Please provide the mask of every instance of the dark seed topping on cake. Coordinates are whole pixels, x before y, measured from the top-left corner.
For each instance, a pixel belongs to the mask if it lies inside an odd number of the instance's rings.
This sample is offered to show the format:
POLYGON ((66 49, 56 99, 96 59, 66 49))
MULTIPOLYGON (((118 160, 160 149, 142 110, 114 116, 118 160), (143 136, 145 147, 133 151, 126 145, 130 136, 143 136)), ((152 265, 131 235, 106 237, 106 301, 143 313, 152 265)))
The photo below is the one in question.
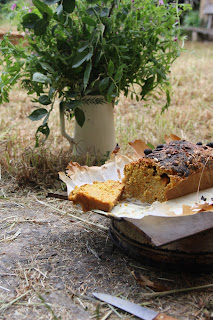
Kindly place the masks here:
POLYGON ((204 143, 200 142, 195 143, 198 145, 202 145, 204 143))
POLYGON ((201 198, 201 200, 206 201, 208 199, 206 198, 202 195, 201 198))
POLYGON ((211 143, 209 143, 205 145, 210 147, 213 148, 213 142, 209 142, 211 143))
POLYGON ((163 148, 164 146, 164 144, 159 144, 159 146, 158 144, 156 148, 159 149, 163 148))
MULTIPOLYGON (((204 146, 198 145, 188 142, 184 140, 179 140, 177 141, 173 141, 168 144, 164 144, 163 147, 154 149, 155 150, 147 149, 144 151, 145 157, 151 159, 159 165, 159 167, 165 167, 168 173, 176 174, 180 176, 184 176, 187 177, 194 171, 200 170, 201 167, 204 166, 210 169, 213 169, 213 150, 208 146, 204 146), (206 155, 210 156, 206 164, 206 155)), ((213 149, 213 142, 212 147, 213 149)))
POLYGON ((152 150, 150 149, 145 149, 144 152, 145 155, 148 155, 152 153, 152 150))

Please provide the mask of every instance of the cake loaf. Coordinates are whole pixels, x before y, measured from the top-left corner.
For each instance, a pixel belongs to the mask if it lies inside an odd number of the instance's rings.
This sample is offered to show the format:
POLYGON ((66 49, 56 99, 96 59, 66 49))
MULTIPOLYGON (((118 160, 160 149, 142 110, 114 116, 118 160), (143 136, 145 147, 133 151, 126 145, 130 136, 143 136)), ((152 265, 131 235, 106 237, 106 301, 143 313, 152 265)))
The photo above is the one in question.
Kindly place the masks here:
POLYGON ((155 150, 148 149, 144 150, 145 156, 126 165, 124 169, 124 177, 123 182, 125 186, 123 196, 125 198, 133 198, 141 200, 143 202, 151 203, 157 200, 158 201, 162 202, 204 189, 213 187, 213 144, 211 143, 205 146, 201 143, 195 144, 182 140, 177 141, 172 141, 168 144, 158 145, 155 150))
POLYGON ((83 211, 88 211, 93 209, 97 209, 105 211, 110 212, 121 196, 124 186, 121 182, 110 180, 106 180, 108 181, 100 182, 94 181, 93 184, 85 184, 79 187, 75 187, 75 189, 69 194, 68 199, 72 201, 75 204, 81 204, 83 211))

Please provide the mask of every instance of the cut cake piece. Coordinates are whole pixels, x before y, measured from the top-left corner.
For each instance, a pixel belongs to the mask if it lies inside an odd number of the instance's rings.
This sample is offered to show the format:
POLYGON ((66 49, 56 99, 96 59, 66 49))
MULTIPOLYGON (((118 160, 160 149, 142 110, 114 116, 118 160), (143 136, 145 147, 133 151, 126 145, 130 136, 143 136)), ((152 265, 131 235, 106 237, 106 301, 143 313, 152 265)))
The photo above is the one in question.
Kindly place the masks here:
POLYGON ((69 194, 68 198, 75 204, 81 204, 83 211, 88 211, 93 209, 97 209, 105 211, 110 212, 116 203, 117 203, 121 196, 124 186, 122 182, 111 180, 106 180, 108 181, 100 182, 94 181, 92 185, 90 184, 85 184, 79 187, 75 187, 75 189, 69 194))
POLYGON ((157 200, 158 201, 162 202, 204 189, 213 187, 213 150, 211 146, 203 146, 201 143, 195 144, 182 140, 178 141, 172 141, 168 144, 158 145, 155 150, 148 149, 144 150, 145 156, 126 165, 124 169, 124 175, 123 182, 125 186, 123 194, 123 198, 133 198, 141 200, 143 202, 151 203, 157 200))

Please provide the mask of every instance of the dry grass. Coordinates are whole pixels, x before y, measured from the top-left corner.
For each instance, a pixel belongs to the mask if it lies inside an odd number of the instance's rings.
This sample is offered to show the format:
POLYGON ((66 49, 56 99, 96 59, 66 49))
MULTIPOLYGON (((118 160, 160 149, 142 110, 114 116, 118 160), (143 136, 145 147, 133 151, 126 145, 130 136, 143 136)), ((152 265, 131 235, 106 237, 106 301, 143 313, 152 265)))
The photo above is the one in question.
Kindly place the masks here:
POLYGON ((161 115, 161 107, 165 102, 165 98, 163 95, 157 103, 152 104, 151 108, 147 107, 142 108, 142 102, 135 102, 133 103, 129 100, 122 99, 116 111, 116 128, 118 140, 122 147, 126 147, 128 141, 136 138, 140 138, 154 145, 158 143, 162 143, 165 135, 173 133, 183 138, 194 142, 201 141, 206 142, 212 139, 213 131, 213 121, 211 114, 213 99, 212 83, 213 81, 213 71, 211 67, 213 55, 213 43, 187 43, 187 52, 177 59, 173 66, 171 76, 172 82, 173 94, 170 109, 161 115))
MULTIPOLYGON (((161 115, 161 108, 165 102, 165 97, 162 95, 157 103, 151 103, 151 107, 144 106, 144 102, 138 102, 122 97, 118 105, 115 109, 116 137, 123 153, 128 152, 128 142, 136 138, 140 138, 154 145, 163 142, 164 136, 173 133, 185 139, 195 142, 199 141, 208 142, 213 140, 213 122, 212 113, 213 93, 212 89, 213 77, 213 71, 211 67, 213 55, 213 43, 187 43, 188 52, 184 53, 173 65, 171 77, 172 81, 173 93, 171 105, 168 111, 161 115)), ((29 182, 46 187, 53 187, 54 182, 59 187, 57 180, 57 172, 64 169, 66 165, 72 157, 70 151, 69 145, 65 139, 61 137, 59 127, 59 119, 58 108, 56 104, 50 124, 51 134, 45 146, 40 148, 34 149, 34 139, 37 123, 31 121, 26 117, 31 113, 33 104, 28 96, 18 86, 12 91, 10 96, 11 100, 9 104, 0 105, 1 118, 0 119, 0 150, 1 154, 0 159, 2 175, 6 173, 17 180, 19 184, 25 184, 29 182)), ((71 122, 66 124, 71 133, 73 128, 73 123, 71 122)))

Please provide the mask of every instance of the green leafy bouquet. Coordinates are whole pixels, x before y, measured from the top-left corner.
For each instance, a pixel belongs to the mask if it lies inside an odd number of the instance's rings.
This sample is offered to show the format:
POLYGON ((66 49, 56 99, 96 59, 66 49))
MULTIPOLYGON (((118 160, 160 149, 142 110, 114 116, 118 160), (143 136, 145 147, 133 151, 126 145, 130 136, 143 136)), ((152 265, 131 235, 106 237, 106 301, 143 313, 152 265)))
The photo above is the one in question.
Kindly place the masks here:
POLYGON ((182 49, 182 44, 179 32, 179 18, 182 12, 188 9, 188 6, 165 0, 42 0, 33 0, 33 7, 29 9, 19 5, 12 5, 13 13, 12 18, 18 20, 18 30, 24 33, 23 40, 15 45, 10 41, 10 34, 6 35, 0 43, 0 59, 0 103, 9 102, 9 92, 14 84, 20 79, 24 89, 26 89, 29 95, 36 94, 35 103, 35 109, 28 117, 34 121, 43 119, 42 123, 38 128, 36 134, 43 133, 46 139, 50 132, 48 125, 48 120, 54 105, 55 98, 60 97, 60 107, 69 111, 70 117, 75 117, 78 124, 82 126, 85 120, 81 105, 84 96, 93 95, 101 95, 107 102, 115 102, 121 91, 127 96, 130 92, 131 98, 146 99, 151 95, 156 87, 159 92, 166 92, 167 102, 163 109, 169 106, 170 100, 168 76, 172 62, 179 56, 182 49), (139 86, 140 90, 135 91, 135 85, 139 86))

